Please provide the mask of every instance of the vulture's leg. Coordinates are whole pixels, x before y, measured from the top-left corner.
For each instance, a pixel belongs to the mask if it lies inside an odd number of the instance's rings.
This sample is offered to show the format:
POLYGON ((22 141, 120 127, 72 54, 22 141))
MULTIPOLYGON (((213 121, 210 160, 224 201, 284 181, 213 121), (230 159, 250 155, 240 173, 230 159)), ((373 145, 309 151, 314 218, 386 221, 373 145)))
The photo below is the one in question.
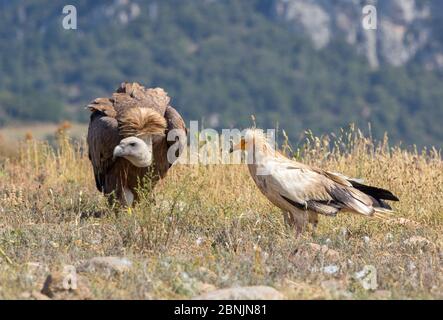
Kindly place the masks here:
POLYGON ((312 225, 312 234, 314 235, 317 229, 318 221, 318 213, 310 211, 308 212, 309 216, 308 220, 312 225))
POLYGON ((291 227, 293 227, 294 224, 291 213, 287 211, 282 211, 283 215, 284 221, 285 224, 291 227))
POLYGON ((308 221, 308 213, 306 210, 302 210, 294 208, 291 213, 292 219, 294 225, 293 225, 297 237, 301 235, 305 229, 307 225, 308 221))
POLYGON ((126 187, 123 187, 123 202, 125 206, 130 207, 131 207, 134 201, 134 195, 130 189, 126 187))

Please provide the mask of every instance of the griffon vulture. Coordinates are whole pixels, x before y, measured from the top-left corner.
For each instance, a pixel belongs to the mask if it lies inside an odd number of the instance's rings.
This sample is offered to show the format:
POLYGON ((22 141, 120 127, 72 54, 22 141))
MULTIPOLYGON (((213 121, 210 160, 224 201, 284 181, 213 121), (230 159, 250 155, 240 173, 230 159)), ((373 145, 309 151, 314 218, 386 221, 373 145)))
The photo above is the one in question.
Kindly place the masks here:
POLYGON ((168 159, 167 153, 170 146, 177 143, 175 155, 183 150, 186 144, 186 129, 184 121, 178 112, 169 105, 170 99, 165 91, 161 88, 147 89, 137 83, 123 83, 110 98, 98 98, 88 105, 91 114, 87 137, 89 156, 94 171, 96 186, 98 190, 108 196, 113 193, 121 204, 130 206, 137 197, 136 190, 145 175, 150 171, 154 183, 165 176, 172 163, 168 159), (168 141, 167 134, 174 129, 177 136, 175 141, 168 141))
POLYGON ((257 129, 248 129, 238 144, 232 146, 231 152, 238 150, 246 150, 249 171, 258 188, 271 202, 282 210, 286 222, 294 228, 298 235, 303 231, 308 221, 313 224, 315 229, 318 222, 318 214, 329 216, 334 216, 339 212, 345 211, 360 214, 366 216, 373 216, 386 219, 392 212, 391 207, 383 201, 386 200, 398 201, 397 197, 387 190, 365 185, 355 180, 338 173, 330 172, 316 168, 291 160, 272 148, 262 131, 257 129))

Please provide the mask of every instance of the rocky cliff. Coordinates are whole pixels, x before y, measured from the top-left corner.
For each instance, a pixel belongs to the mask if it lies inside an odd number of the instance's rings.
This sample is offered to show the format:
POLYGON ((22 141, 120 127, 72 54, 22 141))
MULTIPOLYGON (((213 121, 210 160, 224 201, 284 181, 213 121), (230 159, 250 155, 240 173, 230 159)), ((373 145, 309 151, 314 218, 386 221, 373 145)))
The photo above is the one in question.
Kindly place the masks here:
POLYGON ((355 47, 361 54, 365 55, 373 68, 378 68, 380 64, 386 63, 390 65, 398 66, 403 65, 415 59, 419 61, 428 69, 443 69, 443 56, 440 35, 435 22, 442 17, 443 1, 397 0, 292 0, 275 0, 272 5, 271 16, 280 21, 284 21, 296 32, 302 32, 310 38, 315 48, 321 49, 338 39, 344 40, 355 47), (363 15, 362 10, 365 5, 374 5, 377 10, 377 30, 365 30, 362 26, 363 15))

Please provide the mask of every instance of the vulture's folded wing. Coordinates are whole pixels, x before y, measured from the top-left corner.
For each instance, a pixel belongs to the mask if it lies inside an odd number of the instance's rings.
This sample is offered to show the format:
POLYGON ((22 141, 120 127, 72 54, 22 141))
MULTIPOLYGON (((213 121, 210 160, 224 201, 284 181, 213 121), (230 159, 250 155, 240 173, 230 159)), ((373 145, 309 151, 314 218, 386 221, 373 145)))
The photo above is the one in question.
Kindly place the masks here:
POLYGON ((177 129, 187 130, 183 119, 176 109, 171 106, 167 106, 166 110, 165 111, 165 118, 167 121, 167 126, 168 130, 177 129))
POLYGON ((118 124, 116 119, 102 114, 95 114, 91 119, 89 126, 87 139, 89 156, 93 166, 94 173, 97 189, 102 192, 105 192, 106 175, 113 166, 113 151, 120 141, 118 130, 118 124))
MULTIPOLYGON (((184 121, 180 114, 171 106, 167 106, 165 114, 165 118, 167 122, 167 135, 173 131, 172 137, 175 137, 175 141, 167 141, 169 149, 173 144, 178 143, 178 148, 175 152, 175 157, 177 158, 182 155, 183 151, 186 147, 187 143, 187 129, 184 121)), ((173 163, 169 164, 172 165, 173 163)))
POLYGON ((187 130, 183 119, 179 113, 171 106, 167 106, 164 116, 167 124, 166 133, 166 139, 154 139, 154 160, 159 171, 160 176, 163 177, 174 162, 172 158, 177 159, 181 154, 186 145, 186 141, 187 130), (174 151, 174 155, 170 155, 168 160, 168 152, 171 152, 174 151), (177 143, 179 145, 172 146, 177 143))
MULTIPOLYGON (((184 121, 180 114, 173 108, 174 107, 169 106, 166 109, 165 114, 165 118, 167 122, 167 133, 168 133, 173 130, 177 130, 177 133, 181 133, 185 138, 187 134, 187 129, 184 121)), ((173 141, 169 143, 171 144, 175 143, 173 141)), ((187 142, 185 141, 180 141, 183 142, 187 142)))
POLYGON ((358 190, 366 195, 371 199, 373 207, 383 208, 391 211, 392 207, 383 200, 398 201, 400 200, 390 191, 382 188, 366 185, 362 179, 352 178, 346 176, 340 173, 324 171, 324 174, 335 179, 339 179, 342 184, 350 186, 358 190))
POLYGON ((332 199, 325 185, 326 180, 325 177, 306 167, 294 165, 289 161, 282 160, 274 160, 266 161, 266 174, 267 184, 280 194, 302 205, 303 205, 309 200, 327 201, 332 199))
POLYGON ((358 190, 353 188, 350 183, 338 176, 308 167, 289 160, 277 159, 279 160, 271 160, 266 163, 268 174, 267 178, 267 185, 280 195, 284 200, 299 208, 308 209, 323 214, 332 215, 336 213, 341 209, 347 209, 365 215, 372 215, 374 211, 371 199, 366 195, 358 190))

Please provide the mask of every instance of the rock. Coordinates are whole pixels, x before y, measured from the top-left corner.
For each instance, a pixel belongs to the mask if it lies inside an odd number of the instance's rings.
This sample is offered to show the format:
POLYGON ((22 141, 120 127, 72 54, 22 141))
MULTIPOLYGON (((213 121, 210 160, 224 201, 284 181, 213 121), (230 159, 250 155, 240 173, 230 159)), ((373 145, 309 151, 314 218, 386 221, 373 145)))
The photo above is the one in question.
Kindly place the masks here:
POLYGON ((31 283, 33 283, 39 279, 41 280, 49 273, 49 269, 47 265, 37 262, 29 262, 25 264, 25 270, 23 274, 25 280, 31 283))
POLYGON ((347 259, 346 264, 347 262, 348 267, 353 267, 354 266, 354 262, 350 259, 347 259))
POLYGON ((341 228, 340 229, 340 233, 343 238, 343 239, 347 239, 349 236, 349 230, 347 228, 343 227, 341 228))
POLYGON ((277 5, 276 9, 276 13, 285 20, 294 22, 296 28, 301 30, 310 36, 313 44, 316 49, 320 49, 324 47, 329 43, 331 35, 330 32, 331 29, 330 24, 330 17, 325 9, 321 6, 315 4, 308 0, 303 0, 299 1, 288 1, 284 2, 280 1, 277 5))
POLYGON ((25 264, 27 271, 32 273, 43 272, 49 272, 49 269, 47 265, 37 262, 29 262, 25 264))
POLYGON ((313 243, 310 243, 304 246, 303 246, 298 250, 296 255, 298 255, 304 258, 308 258, 314 256, 322 255, 327 259, 333 261, 338 261, 340 260, 340 256, 339 252, 329 248, 325 245, 321 245, 313 243))
POLYGON ((202 237, 198 237, 196 240, 196 241, 197 246, 201 246, 199 245, 203 244, 204 240, 202 237))
POLYGON ((323 273, 331 275, 338 273, 339 269, 340 268, 336 265, 329 265, 323 268, 323 273))
POLYGON ((362 238, 365 244, 368 245, 369 245, 371 240, 370 241, 370 237, 366 236, 363 236, 362 238))
POLYGON ((86 261, 76 269, 80 272, 97 272, 104 273, 107 277, 115 274, 120 274, 129 271, 132 267, 132 263, 129 259, 117 257, 110 256, 108 257, 95 257, 86 261))
POLYGON ((377 277, 377 269, 372 265, 365 265, 363 269, 360 271, 355 273, 354 275, 354 279, 356 279, 365 290, 375 290, 378 288, 377 277))
POLYGON ((438 67, 436 60, 441 51, 438 45, 429 47, 435 40, 432 27, 428 22, 438 18, 437 12, 441 12, 442 6, 439 1, 431 1, 427 2, 412 0, 368 1, 364 3, 356 1, 289 0, 274 0, 271 9, 271 15, 276 19, 284 22, 297 33, 301 32, 311 40, 314 47, 319 50, 340 38, 344 40, 355 48, 358 53, 366 57, 372 68, 377 69, 382 62, 397 66, 403 65, 417 57, 438 67), (376 30, 365 30, 362 26, 363 10, 364 5, 375 5, 378 16, 376 30))
POLYGON ((423 11, 416 8, 417 4, 416 5, 417 0, 392 0, 382 4, 382 8, 390 17, 393 22, 397 24, 405 24, 413 22, 415 19, 420 18, 426 17, 429 13, 423 11))
POLYGON ((266 286, 251 286, 247 287, 243 287, 222 289, 217 290, 206 293, 193 298, 193 300, 281 300, 285 298, 285 296, 274 288, 266 286))
POLYGON ((54 248, 59 248, 59 244, 53 241, 49 241, 49 244, 54 248))
MULTIPOLYGON (((44 283, 40 293, 48 298, 60 300, 71 299, 75 299, 79 300, 90 299, 91 295, 88 283, 86 279, 78 275, 74 266, 69 265, 65 265, 62 271, 55 271, 48 275, 44 283)), ((34 292, 33 297, 40 300, 40 299, 45 298, 34 292)))

